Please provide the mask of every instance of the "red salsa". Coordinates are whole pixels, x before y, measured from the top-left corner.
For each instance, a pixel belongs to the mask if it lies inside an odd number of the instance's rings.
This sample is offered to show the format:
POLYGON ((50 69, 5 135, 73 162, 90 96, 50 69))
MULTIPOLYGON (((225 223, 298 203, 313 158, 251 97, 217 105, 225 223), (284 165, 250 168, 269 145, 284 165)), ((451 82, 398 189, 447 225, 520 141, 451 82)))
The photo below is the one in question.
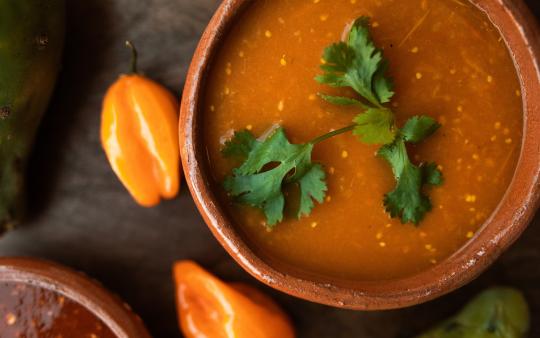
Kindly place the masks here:
POLYGON ((69 338, 73 337, 80 338, 117 338, 115 334, 97 317, 81 305, 69 299, 58 293, 38 287, 26 284, 8 282, 10 283, 0 283, 0 337, 5 338, 69 338))

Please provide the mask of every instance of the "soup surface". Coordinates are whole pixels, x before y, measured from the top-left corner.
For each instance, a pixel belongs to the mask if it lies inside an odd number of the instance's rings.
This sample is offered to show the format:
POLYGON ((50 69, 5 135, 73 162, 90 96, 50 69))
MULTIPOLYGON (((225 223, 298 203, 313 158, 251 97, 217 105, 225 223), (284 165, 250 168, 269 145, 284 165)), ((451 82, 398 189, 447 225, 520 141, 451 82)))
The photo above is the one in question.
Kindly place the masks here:
POLYGON ((40 288, 20 283, 0 283, 0 337, 5 338, 68 338, 72 337, 83 338, 117 338, 107 327, 103 322, 80 305, 57 293, 40 288))
POLYGON ((220 184, 239 163, 222 157, 220 150, 235 130, 249 129, 258 137, 274 124, 282 124, 293 143, 303 143, 330 131, 350 124, 359 109, 331 105, 318 98, 317 92, 341 93, 316 83, 313 78, 320 73, 321 55, 326 46, 341 39, 346 26, 359 16, 371 16, 371 31, 376 43, 390 63, 389 74, 394 78, 396 94, 391 104, 400 125, 413 115, 428 115, 437 119, 442 126, 434 136, 410 150, 415 161, 434 161, 440 165, 445 178, 443 186, 426 190, 432 200, 434 208, 417 227, 389 217, 382 204, 383 195, 394 188, 395 182, 388 164, 374 155, 378 147, 365 145, 350 134, 344 134, 317 145, 314 152, 314 160, 323 164, 327 173, 328 193, 324 203, 316 206, 310 216, 299 219, 289 216, 271 231, 266 228, 261 211, 234 204, 223 191, 223 199, 236 223, 257 252, 267 258, 310 273, 354 280, 376 280, 396 278, 414 274, 448 257, 468 241, 495 210, 510 183, 519 156, 522 133, 522 102, 518 78, 510 55, 499 33, 484 14, 464 0, 275 0, 254 2, 230 32, 215 60, 207 82, 204 133, 213 178, 220 184))

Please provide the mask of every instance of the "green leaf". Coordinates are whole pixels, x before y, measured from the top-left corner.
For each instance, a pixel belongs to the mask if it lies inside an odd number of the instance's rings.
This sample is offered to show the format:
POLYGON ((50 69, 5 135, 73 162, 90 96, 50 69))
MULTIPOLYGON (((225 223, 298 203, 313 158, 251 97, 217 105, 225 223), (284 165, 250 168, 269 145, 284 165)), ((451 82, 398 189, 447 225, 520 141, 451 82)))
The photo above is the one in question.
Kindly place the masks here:
POLYGON ((356 116, 354 120, 356 126, 353 132, 355 135, 359 136, 362 142, 369 144, 385 144, 392 143, 395 137, 394 118, 393 114, 389 109, 370 108, 363 113, 356 116))
POLYGON ((442 175, 435 164, 431 164, 419 167, 414 165, 409 158, 403 137, 398 137, 392 144, 386 145, 379 150, 378 155, 386 160, 391 166, 397 182, 395 189, 384 196, 384 204, 388 213, 393 217, 400 217, 403 223, 411 223, 418 224, 424 217, 426 213, 432 209, 432 204, 428 196, 422 191, 425 184, 431 184, 438 185, 442 183, 442 175))
POLYGON ((374 90, 378 97, 381 103, 389 103, 394 94, 393 89, 393 83, 391 79, 385 76, 386 72, 388 68, 388 62, 383 59, 379 68, 375 74, 373 81, 374 90))
POLYGON ((255 145, 256 141, 255 137, 248 131, 235 132, 235 133, 232 139, 226 142, 224 147, 221 152, 226 157, 238 157, 243 158, 247 157, 255 145))
POLYGON ((284 184, 298 184, 301 193, 298 217, 309 214, 314 206, 313 199, 319 202, 323 201, 327 189, 324 171, 320 165, 311 163, 311 155, 314 144, 290 144, 282 128, 280 127, 275 130, 263 141, 256 140, 253 136, 249 137, 245 135, 233 138, 229 144, 234 144, 236 149, 250 149, 244 162, 241 166, 233 170, 233 175, 227 178, 224 183, 224 188, 241 203, 261 209, 267 218, 267 224, 271 227, 283 220, 283 212, 285 204, 285 197, 282 190, 284 184))
POLYGON ((404 168, 400 178, 397 183, 396 189, 386 194, 384 200, 385 207, 392 217, 400 217, 403 223, 411 223, 418 224, 424 218, 425 214, 433 208, 429 198, 425 194, 421 192, 422 184, 422 178, 419 168, 408 163, 404 168))
POLYGON ((440 125, 437 121, 432 118, 428 116, 415 116, 408 120, 401 130, 401 133, 407 142, 418 143, 422 141, 433 134, 439 129, 440 125))
POLYGON ((325 62, 320 68, 325 72, 315 78, 319 83, 328 85, 334 87, 349 87, 353 89, 363 98, 373 105, 378 107, 383 103, 389 102, 394 94, 391 80, 385 76, 387 66, 387 62, 383 59, 382 51, 376 48, 371 37, 369 30, 369 18, 365 17, 361 17, 355 21, 349 33, 347 41, 336 43, 326 48, 323 55, 325 62))
POLYGON ((425 183, 428 184, 435 186, 441 186, 444 180, 441 172, 437 167, 437 163, 429 163, 422 166, 421 167, 423 174, 423 178, 425 183))
POLYGON ((326 101, 332 104, 338 105, 342 105, 346 106, 355 105, 363 108, 367 108, 361 101, 351 98, 339 96, 333 96, 320 93, 318 93, 319 96, 326 101))
POLYGON ((523 296, 519 291, 508 288, 493 288, 483 292, 466 305, 461 312, 424 334, 416 338, 525 338, 530 326, 530 316, 528 306, 523 296))
POLYGON ((299 179, 300 193, 300 205, 297 216, 298 218, 309 215, 314 207, 313 199, 320 203, 323 203, 327 188, 325 183, 326 175, 321 165, 315 164, 299 179))

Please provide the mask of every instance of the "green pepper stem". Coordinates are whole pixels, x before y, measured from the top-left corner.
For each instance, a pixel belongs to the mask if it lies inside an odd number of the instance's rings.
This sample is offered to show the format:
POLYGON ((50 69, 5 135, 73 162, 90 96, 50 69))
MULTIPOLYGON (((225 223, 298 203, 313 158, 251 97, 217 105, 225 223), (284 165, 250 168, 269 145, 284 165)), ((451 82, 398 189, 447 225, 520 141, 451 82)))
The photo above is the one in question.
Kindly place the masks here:
POLYGON ((356 126, 356 124, 353 124, 346 127, 336 130, 332 131, 328 133, 318 137, 309 142, 310 143, 314 145, 324 141, 330 138, 353 130, 356 126))
POLYGON ((131 50, 132 56, 131 55, 130 73, 132 74, 136 74, 138 73, 137 62, 138 58, 138 54, 137 50, 134 45, 131 41, 127 40, 125 43, 127 47, 131 50))

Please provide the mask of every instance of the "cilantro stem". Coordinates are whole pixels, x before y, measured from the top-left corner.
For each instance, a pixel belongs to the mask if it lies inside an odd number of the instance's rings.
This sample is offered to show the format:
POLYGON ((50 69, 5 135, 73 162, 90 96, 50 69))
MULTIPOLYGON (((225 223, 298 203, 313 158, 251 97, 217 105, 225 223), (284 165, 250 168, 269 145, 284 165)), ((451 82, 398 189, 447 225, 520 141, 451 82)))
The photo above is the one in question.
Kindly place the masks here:
POLYGON ((309 142, 310 144, 314 145, 326 140, 330 138, 353 130, 356 126, 356 124, 355 124, 336 130, 332 131, 328 133, 318 137, 309 142))

